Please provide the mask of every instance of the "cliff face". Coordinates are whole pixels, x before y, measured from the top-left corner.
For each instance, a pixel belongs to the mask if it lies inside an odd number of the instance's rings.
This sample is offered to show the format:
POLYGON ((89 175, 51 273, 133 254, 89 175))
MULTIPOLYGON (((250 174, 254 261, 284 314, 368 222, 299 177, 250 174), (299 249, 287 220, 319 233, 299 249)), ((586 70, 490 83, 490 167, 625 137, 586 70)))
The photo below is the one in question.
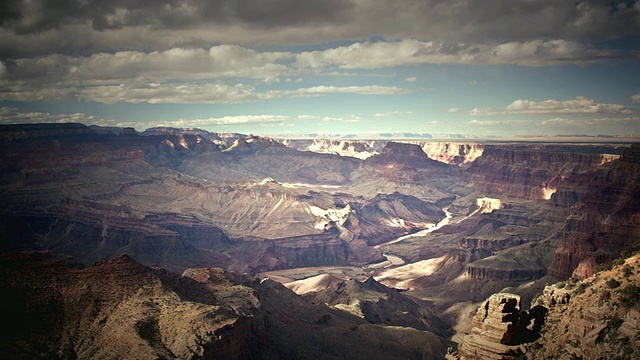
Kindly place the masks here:
POLYGON ((417 142, 429 158, 448 164, 462 166, 466 166, 482 156, 484 151, 484 145, 473 143, 462 143, 440 142, 417 142))
POLYGON ((379 153, 383 148, 387 141, 373 140, 341 140, 319 139, 315 139, 313 140, 282 140, 282 143, 289 147, 303 151, 309 151, 319 153, 334 154, 353 157, 361 159, 365 159, 379 153))
MULTIPOLYGON (((361 159, 366 159, 374 155, 380 154, 389 141, 381 140, 336 140, 326 139, 304 140, 296 140, 286 139, 281 142, 289 147, 299 150, 353 157, 361 159)), ((447 164, 463 166, 469 164, 482 155, 484 146, 480 144, 472 143, 440 142, 436 142, 413 140, 393 141, 395 142, 413 144, 420 146, 426 155, 430 158, 447 164)))
POLYGON ((301 182, 303 177, 315 183, 321 178, 336 178, 336 168, 354 163, 352 158, 326 162, 326 156, 314 154, 307 156, 264 138, 246 137, 221 147, 197 134, 168 131, 164 135, 100 134, 80 124, 71 126, 40 127, 18 126, 14 129, 2 128, 8 140, 2 143, 3 157, 0 161, 0 183, 2 187, 0 219, 1 250, 55 250, 75 257, 86 265, 126 252, 146 265, 159 266, 178 272, 193 266, 233 266, 238 271, 296 266, 340 265, 346 262, 365 263, 381 259, 381 253, 353 237, 329 232, 330 213, 335 210, 335 202, 340 200, 342 208, 351 200, 348 195, 344 201, 327 194, 276 182, 262 184, 247 182, 246 177, 280 174, 301 182), (200 174, 196 163, 204 158, 215 159, 206 165, 208 170, 200 174), (208 175, 208 171, 216 171, 212 178, 195 178, 184 174, 208 175), (24 135, 24 139, 15 139, 15 133, 24 135), (178 172, 172 168, 184 169, 185 173, 178 172), (220 182, 219 177, 231 178, 220 182))
POLYGON ((640 205, 637 200, 640 196, 640 146, 634 145, 627 150, 620 159, 597 171, 591 173, 589 177, 578 177, 574 183, 580 185, 572 189, 564 188, 561 194, 570 193, 569 200, 564 196, 559 196, 554 200, 560 204, 571 204, 571 210, 558 245, 556 253, 550 268, 551 273, 563 279, 574 274, 581 277, 587 277, 593 274, 594 265, 608 262, 615 258, 624 250, 640 250, 640 223, 637 218, 640 213, 640 205))
POLYGON ((588 154, 564 151, 552 147, 528 148, 517 146, 498 146, 486 145, 483 154, 470 166, 465 175, 467 181, 475 184, 478 190, 486 194, 492 194, 504 196, 512 196, 527 199, 549 199, 552 193, 561 185, 563 180, 570 176, 590 172, 618 157, 617 155, 610 155, 588 154))

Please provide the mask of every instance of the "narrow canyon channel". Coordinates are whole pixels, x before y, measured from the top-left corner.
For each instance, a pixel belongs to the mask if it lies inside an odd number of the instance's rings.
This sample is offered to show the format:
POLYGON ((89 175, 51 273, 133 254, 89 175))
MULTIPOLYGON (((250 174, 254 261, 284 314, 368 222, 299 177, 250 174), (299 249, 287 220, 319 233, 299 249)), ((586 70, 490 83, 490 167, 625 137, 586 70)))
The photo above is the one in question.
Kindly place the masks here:
MULTIPOLYGON (((341 274, 345 277, 356 278, 363 280, 370 275, 372 270, 401 266, 407 264, 404 260, 398 256, 382 253, 387 259, 381 262, 367 265, 362 267, 344 266, 327 266, 298 268, 274 271, 262 273, 261 275, 283 283, 295 280, 299 280, 323 274, 332 274, 336 275, 341 274)), ((375 248, 399 242, 409 238, 424 236, 449 224, 453 215, 449 210, 449 206, 442 209, 446 216, 434 226, 411 234, 404 235, 383 244, 376 245, 375 248)))

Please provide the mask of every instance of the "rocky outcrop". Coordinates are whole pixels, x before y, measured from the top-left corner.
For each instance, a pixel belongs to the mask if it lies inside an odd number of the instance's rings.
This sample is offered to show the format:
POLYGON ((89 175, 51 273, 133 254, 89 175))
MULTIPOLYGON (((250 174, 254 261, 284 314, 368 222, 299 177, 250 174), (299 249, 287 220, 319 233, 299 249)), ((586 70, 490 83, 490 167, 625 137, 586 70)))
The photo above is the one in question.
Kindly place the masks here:
MULTIPOLYGON (((260 272, 278 269, 319 266, 355 264, 366 263, 383 259, 382 254, 377 249, 363 249, 359 252, 354 252, 349 243, 340 238, 339 234, 329 232, 323 234, 299 236, 268 240, 252 238, 238 239, 235 248, 229 251, 229 255, 236 260, 246 264, 251 271, 260 272)), ((236 266, 235 270, 242 270, 236 266)))
POLYGON ((580 358, 585 359, 636 359, 640 357, 640 340, 638 336, 640 329, 640 256, 636 255, 618 263, 613 269, 599 273, 581 281, 572 280, 548 286, 535 303, 549 309, 546 319, 541 338, 533 344, 528 345, 527 359, 553 358, 558 359, 580 358))
POLYGON ((442 142, 411 142, 419 144, 429 158, 451 165, 466 166, 482 156, 484 149, 484 145, 475 143, 464 143, 442 142))
POLYGON ((380 194, 362 204, 356 203, 352 204, 354 214, 345 222, 344 227, 366 242, 370 245, 380 244, 407 233, 415 232, 436 224, 445 216, 444 212, 435 204, 423 201, 415 197, 395 192, 391 194, 380 194))
POLYGON ((473 318, 473 328, 471 333, 464 337, 456 352, 451 352, 447 355, 447 359, 468 360, 474 359, 499 360, 519 359, 523 354, 523 343, 530 342, 537 337, 542 325, 544 310, 539 307, 528 312, 520 310, 520 297, 514 294, 504 293, 497 293, 488 298, 478 309, 473 318))
MULTIPOLYGON (((362 282, 355 279, 340 279, 332 277, 323 280, 323 286, 313 288, 313 291, 299 292, 303 297, 314 303, 325 304, 337 309, 344 310, 362 318, 373 324, 381 324, 414 328, 420 330, 425 330, 443 336, 448 335, 448 330, 445 324, 433 311, 425 301, 404 295, 399 290, 390 288, 378 282, 371 277, 362 282)), ((305 289, 305 279, 286 285, 294 289, 305 289)), ((317 280, 309 279, 310 283, 317 280)))
POLYGON ((198 221, 192 217, 168 213, 151 215, 144 219, 125 212, 119 213, 108 207, 101 208, 84 204, 73 203, 73 213, 67 208, 36 212, 0 216, 0 226, 3 236, 1 244, 4 251, 36 250, 52 250, 71 256, 86 265, 90 265, 97 261, 109 259, 119 254, 128 253, 138 261, 150 266, 159 266, 178 273, 189 267, 210 265, 227 266, 231 264, 231 260, 222 252, 229 250, 233 244, 220 229, 198 221))
POLYGON ((10 330, 6 327, 0 341, 0 356, 21 359, 41 357, 67 359, 113 358, 134 359, 180 358, 185 359, 219 358, 240 359, 257 358, 266 344, 266 324, 259 302, 250 288, 234 284, 223 276, 220 282, 203 284, 162 270, 145 267, 125 255, 83 270, 71 269, 52 263, 36 261, 46 255, 4 255, 0 260, 3 306, 0 310, 5 318, 14 325, 10 330))

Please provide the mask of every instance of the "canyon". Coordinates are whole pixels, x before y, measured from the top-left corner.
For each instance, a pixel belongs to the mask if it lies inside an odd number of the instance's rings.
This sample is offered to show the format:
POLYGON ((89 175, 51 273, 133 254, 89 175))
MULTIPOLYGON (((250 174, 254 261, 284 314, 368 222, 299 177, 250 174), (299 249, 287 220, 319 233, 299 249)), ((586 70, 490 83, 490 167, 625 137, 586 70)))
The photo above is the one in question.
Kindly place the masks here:
MULTIPOLYGON (((26 359, 39 352, 66 358, 116 357, 133 358, 315 358, 371 358, 378 351, 394 358, 445 358, 448 347, 457 347, 461 357, 490 348, 522 355, 533 338, 496 346, 494 311, 524 315, 550 284, 569 279, 588 279, 625 252, 640 250, 640 146, 628 143, 578 143, 411 139, 392 141, 381 139, 282 139, 190 129, 155 128, 139 133, 132 129, 89 127, 80 124, 0 125, 0 223, 4 312, 17 315, 25 327, 0 339, 0 353, 20 353, 26 359), (105 349, 110 332, 129 340, 129 347, 105 349), (184 319, 168 315, 171 308, 181 309, 184 319), (39 329, 28 322, 42 316, 39 329), (375 344, 377 335, 393 340, 375 344), (60 308, 72 317, 61 321, 60 308)), ((541 353, 552 342, 539 342, 541 353)))

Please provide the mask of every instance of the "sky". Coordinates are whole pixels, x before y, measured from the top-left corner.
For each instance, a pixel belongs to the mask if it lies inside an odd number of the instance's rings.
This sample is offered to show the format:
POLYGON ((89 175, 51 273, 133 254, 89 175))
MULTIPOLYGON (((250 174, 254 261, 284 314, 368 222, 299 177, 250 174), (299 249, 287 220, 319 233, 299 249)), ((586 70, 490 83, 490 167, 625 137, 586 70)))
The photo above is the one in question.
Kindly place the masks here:
POLYGON ((450 133, 480 136, 555 135, 640 135, 640 4, 633 0, 304 0, 3 0, 0 6, 0 124, 59 122, 79 122, 91 125, 135 127, 138 131, 157 126, 199 128, 216 132, 236 132, 261 135, 282 134, 450 133))

